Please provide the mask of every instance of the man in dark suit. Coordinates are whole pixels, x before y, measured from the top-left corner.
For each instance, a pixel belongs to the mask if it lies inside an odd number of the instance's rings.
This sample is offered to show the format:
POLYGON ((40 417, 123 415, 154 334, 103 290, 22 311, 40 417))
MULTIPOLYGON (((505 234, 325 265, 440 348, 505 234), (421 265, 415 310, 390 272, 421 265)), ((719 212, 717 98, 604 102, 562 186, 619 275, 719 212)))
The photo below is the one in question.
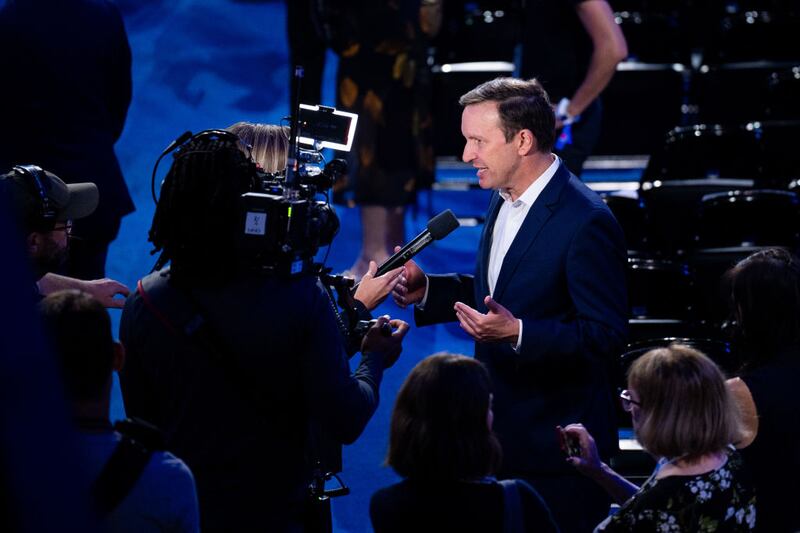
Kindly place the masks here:
POLYGON ((606 496, 570 470, 556 440, 556 426, 579 420, 591 427, 601 452, 606 458, 618 448, 610 377, 618 354, 624 350, 626 330, 625 247, 620 227, 600 198, 577 179, 552 152, 555 118, 548 97, 538 81, 501 78, 485 83, 461 97, 462 133, 467 140, 462 159, 476 167, 481 188, 494 190, 478 253, 476 275, 425 275, 413 261, 406 264, 406 276, 394 290, 395 301, 402 306, 416 304, 415 318, 418 326, 454 320, 476 341, 475 356, 488 367, 494 382, 495 428, 504 450, 503 477, 521 477, 531 482, 550 506, 563 531, 588 531, 609 512, 606 496))
POLYGON ((114 151, 114 145, 121 135, 131 97, 131 54, 122 18, 115 4, 107 0, 8 0, 0 9, 0 70, 4 77, 0 90, 0 170, 5 171, 18 164, 35 164, 56 174, 67 183, 89 181, 96 184, 99 191, 99 204, 93 215, 75 222, 69 260, 64 273, 83 280, 104 278, 107 247, 116 237, 122 217, 135 209, 114 151))

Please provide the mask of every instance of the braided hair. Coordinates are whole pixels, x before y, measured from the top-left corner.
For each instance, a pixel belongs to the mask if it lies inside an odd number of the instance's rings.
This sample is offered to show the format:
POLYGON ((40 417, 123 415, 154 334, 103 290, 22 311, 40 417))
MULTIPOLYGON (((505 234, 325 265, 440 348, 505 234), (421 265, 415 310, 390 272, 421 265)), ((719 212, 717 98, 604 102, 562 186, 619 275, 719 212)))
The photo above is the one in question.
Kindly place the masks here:
POLYGON ((154 246, 153 254, 162 252, 153 270, 159 270, 170 260, 172 279, 201 278, 205 281, 222 280, 234 273, 238 267, 237 241, 239 224, 237 207, 243 193, 252 190, 257 166, 238 148, 238 137, 233 133, 221 130, 208 130, 195 135, 175 152, 173 163, 161 187, 161 195, 157 205, 148 239, 154 246))

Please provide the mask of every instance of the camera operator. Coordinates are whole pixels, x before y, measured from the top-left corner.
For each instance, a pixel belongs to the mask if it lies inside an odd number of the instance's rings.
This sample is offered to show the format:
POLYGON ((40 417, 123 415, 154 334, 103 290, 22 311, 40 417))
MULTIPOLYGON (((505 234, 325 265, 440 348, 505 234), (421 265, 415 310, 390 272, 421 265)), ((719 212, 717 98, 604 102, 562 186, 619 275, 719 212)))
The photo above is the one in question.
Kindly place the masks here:
POLYGON ((171 267, 149 274, 127 301, 122 316, 120 336, 129 357, 120 378, 127 413, 150 421, 165 430, 168 449, 183 458, 195 474, 203 531, 304 531, 310 514, 308 487, 317 460, 327 453, 317 443, 318 430, 337 443, 350 443, 358 437, 376 408, 383 371, 397 360, 408 324, 382 316, 363 338, 361 362, 351 374, 331 302, 315 274, 290 277, 265 275, 243 266, 239 209, 242 194, 252 190, 256 167, 237 147, 236 135, 223 131, 199 134, 180 147, 164 182, 149 237, 162 256, 157 266, 171 260, 171 267), (387 322, 394 331, 387 335, 383 330, 387 322))

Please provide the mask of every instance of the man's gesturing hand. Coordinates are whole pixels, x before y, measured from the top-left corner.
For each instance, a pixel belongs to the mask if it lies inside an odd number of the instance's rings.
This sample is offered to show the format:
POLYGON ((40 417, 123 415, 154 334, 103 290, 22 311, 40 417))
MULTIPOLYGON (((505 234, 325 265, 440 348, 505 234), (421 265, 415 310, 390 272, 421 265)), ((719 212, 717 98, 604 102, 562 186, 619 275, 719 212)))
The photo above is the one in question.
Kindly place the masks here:
MULTIPOLYGON (((395 303, 402 308, 419 303, 422 299, 425 293, 426 285, 426 278, 424 273, 412 259, 405 263, 405 273, 399 277, 399 281, 394 287, 392 293, 395 303)), ((393 251, 399 252, 401 248, 397 245, 393 251)))
POLYGON ((361 349, 362 352, 373 352, 382 353, 384 357, 384 368, 390 368, 397 360, 402 350, 402 341, 404 337, 409 329, 409 325, 404 321, 397 319, 391 320, 387 314, 378 318, 376 323, 368 330, 362 342, 361 349), (393 331, 389 336, 382 331, 387 323, 393 331))
POLYGON ((506 342, 517 343, 519 334, 519 322, 508 310, 487 295, 484 301, 488 309, 488 314, 483 314, 461 302, 456 302, 454 308, 461 327, 475 340, 479 342, 506 342))

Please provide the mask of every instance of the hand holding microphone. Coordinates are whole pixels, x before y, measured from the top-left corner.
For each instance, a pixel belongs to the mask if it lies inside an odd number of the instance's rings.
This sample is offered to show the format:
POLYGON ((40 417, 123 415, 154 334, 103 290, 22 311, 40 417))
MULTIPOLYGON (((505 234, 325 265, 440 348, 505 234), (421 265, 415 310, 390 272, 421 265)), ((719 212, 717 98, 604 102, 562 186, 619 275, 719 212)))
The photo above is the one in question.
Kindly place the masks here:
MULTIPOLYGON (((425 274, 419 266, 413 260, 409 260, 404 266, 405 270, 404 274, 400 276, 398 282, 394 287, 392 293, 395 304, 404 309, 409 305, 413 305, 419 303, 422 299, 425 293, 427 283, 425 274)), ((396 246, 395 252, 399 252, 401 248, 396 246)))
MULTIPOLYGON (((421 281, 422 290, 419 294, 419 300, 424 293, 425 279, 424 273, 419 268, 411 259, 432 242, 444 238, 460 225, 452 211, 448 209, 432 218, 426 225, 426 229, 404 246, 395 248, 395 253, 379 266, 375 267, 374 261, 370 263, 370 269, 361 282, 355 289, 354 297, 371 310, 378 306, 392 291, 396 303, 402 307, 406 307, 405 299, 407 294, 409 284, 416 292, 417 286, 421 281)), ((411 296, 417 296, 415 291, 411 296)))
POLYGON ((378 267, 375 261, 370 261, 368 271, 363 277, 361 281, 355 288, 354 299, 358 300, 370 311, 374 309, 383 302, 393 289, 403 274, 405 270, 403 266, 394 269, 381 276, 376 275, 378 267))
POLYGON ((398 306, 403 308, 420 302, 425 293, 426 281, 425 274, 411 258, 432 242, 444 238, 460 225, 452 211, 448 209, 439 214, 428 222, 426 230, 413 239, 410 243, 402 248, 395 248, 395 254, 378 268, 378 274, 383 269, 390 270, 396 263, 405 265, 405 271, 393 289, 393 299, 398 306))

